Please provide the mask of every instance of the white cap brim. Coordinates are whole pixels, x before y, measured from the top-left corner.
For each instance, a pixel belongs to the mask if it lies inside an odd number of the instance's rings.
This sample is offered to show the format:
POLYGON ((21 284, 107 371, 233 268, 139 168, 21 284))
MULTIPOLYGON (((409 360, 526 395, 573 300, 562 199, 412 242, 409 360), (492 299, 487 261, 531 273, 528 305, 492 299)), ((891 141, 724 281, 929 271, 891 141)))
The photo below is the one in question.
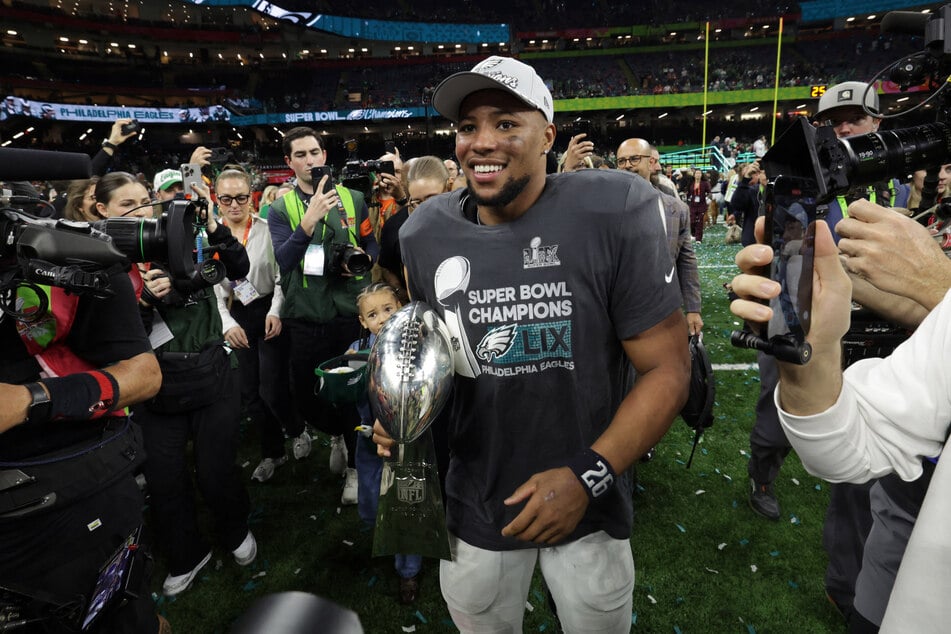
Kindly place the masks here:
POLYGON ((463 101, 470 95, 478 91, 491 89, 507 92, 533 108, 540 111, 547 121, 551 122, 551 120, 540 104, 533 103, 520 93, 503 83, 481 73, 469 71, 463 71, 452 75, 441 82, 434 91, 432 100, 434 108, 443 116, 453 122, 458 122, 460 118, 459 112, 463 101))

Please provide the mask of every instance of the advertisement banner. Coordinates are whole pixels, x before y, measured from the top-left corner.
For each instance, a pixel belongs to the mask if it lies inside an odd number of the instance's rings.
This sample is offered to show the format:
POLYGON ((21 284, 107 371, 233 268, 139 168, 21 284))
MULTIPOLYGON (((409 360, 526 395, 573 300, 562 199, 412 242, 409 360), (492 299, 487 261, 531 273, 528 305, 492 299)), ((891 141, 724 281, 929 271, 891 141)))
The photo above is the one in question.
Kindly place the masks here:
POLYGON ((143 123, 196 123, 230 121, 231 113, 221 105, 208 107, 173 108, 108 106, 66 104, 35 101, 8 95, 0 108, 0 121, 13 116, 28 116, 51 120, 98 122, 111 123, 120 118, 136 119, 143 123))

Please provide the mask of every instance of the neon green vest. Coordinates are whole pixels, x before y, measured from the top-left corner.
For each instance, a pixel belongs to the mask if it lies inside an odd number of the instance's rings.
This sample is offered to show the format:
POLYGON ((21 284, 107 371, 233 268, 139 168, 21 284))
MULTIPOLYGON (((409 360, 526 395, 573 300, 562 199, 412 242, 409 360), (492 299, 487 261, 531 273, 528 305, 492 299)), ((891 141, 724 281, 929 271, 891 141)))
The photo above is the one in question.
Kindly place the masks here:
MULTIPOLYGON (((356 297, 360 291, 370 283, 370 276, 355 277, 317 276, 303 274, 303 258, 299 265, 282 277, 281 282, 285 297, 282 317, 297 318, 316 323, 326 323, 338 316, 357 316, 356 297)), ((336 189, 345 213, 341 214, 338 208, 332 209, 325 218, 326 223, 319 223, 320 231, 315 230, 310 243, 323 246, 326 254, 332 242, 347 242, 359 247, 357 236, 359 230, 357 212, 364 205, 362 194, 337 184, 336 189)), ((291 230, 296 231, 304 215, 306 208, 295 190, 285 194, 281 199, 282 205, 272 206, 270 211, 272 215, 280 213, 283 206, 291 230)))

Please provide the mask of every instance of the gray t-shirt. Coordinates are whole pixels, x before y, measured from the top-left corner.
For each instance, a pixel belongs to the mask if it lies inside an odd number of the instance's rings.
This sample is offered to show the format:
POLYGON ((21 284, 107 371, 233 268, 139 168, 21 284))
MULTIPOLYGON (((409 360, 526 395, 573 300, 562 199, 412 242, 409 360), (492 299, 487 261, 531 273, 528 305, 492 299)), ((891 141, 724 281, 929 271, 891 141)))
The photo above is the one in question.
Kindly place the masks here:
MULTIPOLYGON (((456 365, 455 396, 448 420, 451 458, 446 482, 449 530, 470 544, 494 551, 535 546, 501 535, 501 530, 524 506, 504 507, 503 500, 535 473, 565 465, 569 457, 590 446, 608 426, 630 386, 630 366, 620 342, 650 328, 680 308, 682 298, 666 242, 662 208, 657 195, 646 181, 613 171, 587 170, 550 176, 538 201, 517 221, 485 227, 472 222, 474 205, 462 189, 427 201, 410 218, 399 233, 412 298, 428 303, 443 317, 452 335, 456 365)), ((601 529, 618 538, 629 538, 632 520, 631 493, 621 485, 591 503, 571 540, 601 529)))

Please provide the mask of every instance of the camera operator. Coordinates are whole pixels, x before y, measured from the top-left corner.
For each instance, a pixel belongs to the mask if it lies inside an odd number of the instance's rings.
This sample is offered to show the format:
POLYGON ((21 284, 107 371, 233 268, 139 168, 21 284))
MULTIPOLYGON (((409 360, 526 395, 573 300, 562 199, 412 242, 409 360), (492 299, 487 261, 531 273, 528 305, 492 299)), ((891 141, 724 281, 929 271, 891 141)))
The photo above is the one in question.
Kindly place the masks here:
POLYGON ((285 298, 282 315, 283 330, 290 339, 291 359, 291 387, 300 418, 289 423, 288 433, 294 437, 293 454, 298 460, 310 454, 311 439, 304 427, 305 420, 332 436, 331 471, 338 474, 346 472, 348 481, 352 481, 352 503, 356 504, 356 472, 353 466, 355 447, 355 408, 349 407, 335 408, 316 396, 314 370, 319 363, 337 356, 361 335, 355 298, 371 281, 369 273, 354 275, 347 263, 337 262, 334 256, 342 251, 362 255, 366 265, 376 260, 379 251, 363 196, 360 192, 338 185, 326 191, 327 176, 314 183, 311 169, 326 165, 327 154, 316 131, 305 127, 296 127, 286 132, 283 141, 285 162, 295 173, 297 180, 295 189, 276 199, 269 210, 268 222, 285 298))
MULTIPOLYGON (((188 445, 192 440, 197 485, 211 512, 220 545, 230 551, 239 565, 246 566, 254 560, 257 549, 255 539, 248 527, 249 496, 235 466, 240 418, 239 380, 236 357, 225 347, 216 297, 210 285, 188 289, 167 274, 162 263, 153 263, 143 275, 145 286, 141 299, 143 320, 150 335, 164 376, 160 393, 136 408, 136 416, 141 424, 149 457, 145 467, 157 539, 168 560, 168 575, 163 584, 163 592, 170 597, 185 591, 213 554, 200 532, 191 481, 192 469, 187 465, 188 445)), ((227 227, 217 223, 211 209, 209 189, 203 185, 193 185, 194 193, 205 202, 204 220, 209 245, 217 248, 217 256, 229 279, 243 279, 249 271, 249 260, 244 248, 227 227)), ((171 204, 202 204, 176 201, 171 204)))
POLYGON ((92 159, 92 175, 101 176, 107 173, 117 151, 122 144, 137 136, 142 129, 138 121, 127 118, 120 118, 113 123, 108 136, 101 143, 100 150, 92 159))
MULTIPOLYGON (((29 593, 41 593, 72 610, 78 595, 91 595, 99 569, 142 522, 143 496, 133 476, 144 458, 140 431, 123 410, 156 394, 161 381, 159 368, 137 314, 130 279, 118 265, 107 270, 111 297, 68 294, 56 287, 17 288, 16 294, 28 312, 36 310, 39 293, 45 294, 51 309, 31 325, 0 316, 0 402, 0 507, 0 586, 15 584, 29 593), (23 478, 32 478, 27 484, 15 484, 23 478)), ((168 631, 168 623, 154 613, 147 571, 129 589, 138 596, 105 615, 99 631, 135 634, 168 631)), ((49 625, 48 631, 74 631, 78 623, 49 625)))
MULTIPOLYGON (((868 491, 872 483, 852 484, 833 484, 823 532, 823 545, 829 558, 825 582, 827 594, 847 619, 851 619, 856 579, 862 564, 864 544, 872 523, 868 491)), ((773 489, 773 483, 790 448, 789 442, 780 426, 772 396, 778 376, 775 359, 760 352, 759 357, 761 389, 756 409, 756 420, 750 436, 751 457, 748 468, 751 488, 749 502, 754 511, 771 519, 778 519, 781 513, 773 489)), ((838 138, 876 132, 881 122, 878 94, 865 83, 849 81, 830 87, 820 99, 815 120, 817 124, 832 126, 838 138)), ((856 189, 829 202, 826 223, 832 231, 834 240, 838 242, 837 224, 848 215, 848 203, 861 197, 882 205, 902 207, 908 204, 909 188, 892 180, 856 189)), ((865 354, 862 350, 855 349, 855 354, 865 354)))
MULTIPOLYGON (((935 466, 926 459, 942 452, 951 418, 951 382, 947 374, 951 264, 928 232, 912 220, 866 201, 859 201, 848 206, 849 217, 837 226, 841 238, 838 251, 826 223, 817 223, 811 326, 807 339, 812 346, 812 359, 807 366, 778 363, 780 379, 774 398, 784 430, 809 471, 833 482, 864 482, 881 477, 872 491, 873 506, 880 493, 886 502, 869 537, 868 551, 878 536, 890 542, 887 563, 899 568, 892 587, 889 572, 868 565, 868 552, 856 590, 856 617, 850 625, 850 632, 875 632, 880 621, 882 632, 944 632, 949 614, 944 590, 951 582, 951 549, 946 528, 951 514, 947 496, 951 477, 944 459, 935 466), (891 318, 903 318, 908 325, 927 314, 914 334, 887 358, 863 359, 842 372, 842 340, 849 327, 852 297, 875 309, 892 304, 891 318), (907 487, 929 477, 915 509, 904 508, 886 474, 897 474, 907 487), (866 574, 877 576, 873 583, 862 584, 866 574), (867 590, 876 593, 870 602, 863 592, 867 590), (916 404, 914 415, 909 416, 910 404, 916 404)), ((755 244, 738 253, 737 262, 743 272, 732 281, 739 298, 730 309, 745 320, 768 321, 773 311, 752 299, 766 300, 779 294, 779 283, 749 274, 757 266, 770 263, 772 249, 755 244)))

